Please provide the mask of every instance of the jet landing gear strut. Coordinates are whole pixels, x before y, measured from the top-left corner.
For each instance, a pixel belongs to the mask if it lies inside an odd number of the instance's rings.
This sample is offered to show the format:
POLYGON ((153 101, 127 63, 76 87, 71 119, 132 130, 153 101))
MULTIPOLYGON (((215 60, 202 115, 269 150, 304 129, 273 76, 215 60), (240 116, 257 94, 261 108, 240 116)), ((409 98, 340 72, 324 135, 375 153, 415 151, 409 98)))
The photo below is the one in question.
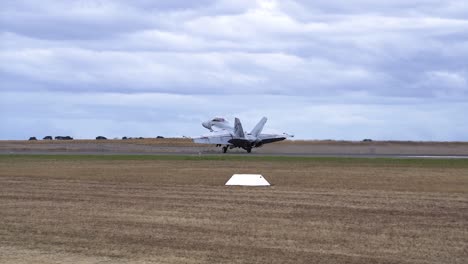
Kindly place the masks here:
POLYGON ((248 152, 246 153, 251 153, 252 148, 250 147, 245 147, 247 148, 242 148, 248 152))
MULTIPOLYGON (((226 153, 229 148, 233 149, 231 148, 233 148, 231 145, 231 147, 227 145, 226 146, 222 146, 222 152, 225 153, 226 153)), ((246 153, 251 153, 252 148, 251 147, 249 148, 242 148, 248 152, 246 153)))

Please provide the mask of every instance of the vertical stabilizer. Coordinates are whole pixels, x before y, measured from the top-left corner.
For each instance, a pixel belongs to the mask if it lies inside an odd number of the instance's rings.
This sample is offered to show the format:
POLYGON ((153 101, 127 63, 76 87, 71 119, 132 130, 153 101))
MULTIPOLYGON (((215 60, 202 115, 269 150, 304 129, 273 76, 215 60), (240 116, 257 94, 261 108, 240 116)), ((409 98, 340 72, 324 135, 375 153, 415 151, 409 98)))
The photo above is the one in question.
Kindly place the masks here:
POLYGON ((242 125, 239 119, 237 118, 235 118, 234 135, 238 138, 245 138, 244 129, 243 131, 242 125))
POLYGON ((265 117, 263 117, 259 122, 253 129, 250 134, 255 137, 258 137, 262 131, 264 126, 267 121, 267 118, 265 117))

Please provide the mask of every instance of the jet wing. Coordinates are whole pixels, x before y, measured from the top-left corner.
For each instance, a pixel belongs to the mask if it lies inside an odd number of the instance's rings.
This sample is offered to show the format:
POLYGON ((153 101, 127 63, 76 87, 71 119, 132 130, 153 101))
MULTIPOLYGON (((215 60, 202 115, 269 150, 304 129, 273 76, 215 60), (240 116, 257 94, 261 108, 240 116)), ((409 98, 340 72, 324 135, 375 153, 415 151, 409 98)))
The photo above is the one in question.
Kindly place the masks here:
POLYGON ((194 138, 193 137, 193 142, 199 144, 220 144, 225 145, 229 144, 229 140, 233 139, 231 138, 233 137, 229 134, 225 134, 223 135, 215 135, 205 136, 194 138))

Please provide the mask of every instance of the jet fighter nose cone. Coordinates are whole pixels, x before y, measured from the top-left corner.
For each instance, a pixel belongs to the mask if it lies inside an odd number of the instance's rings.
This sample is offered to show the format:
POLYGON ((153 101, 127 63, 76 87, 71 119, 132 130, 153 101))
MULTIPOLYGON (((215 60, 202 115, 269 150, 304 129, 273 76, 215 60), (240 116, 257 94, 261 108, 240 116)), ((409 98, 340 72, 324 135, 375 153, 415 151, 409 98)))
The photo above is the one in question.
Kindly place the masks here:
POLYGON ((202 125, 204 127, 211 130, 211 126, 209 122, 203 122, 202 125))

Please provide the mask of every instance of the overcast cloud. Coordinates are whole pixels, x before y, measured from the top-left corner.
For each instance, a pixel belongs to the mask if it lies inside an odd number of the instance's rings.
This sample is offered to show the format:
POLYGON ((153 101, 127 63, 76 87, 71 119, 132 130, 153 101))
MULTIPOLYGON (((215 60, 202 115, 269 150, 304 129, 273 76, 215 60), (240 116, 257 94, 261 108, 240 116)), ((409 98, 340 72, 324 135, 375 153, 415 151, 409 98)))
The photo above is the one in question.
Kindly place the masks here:
POLYGON ((468 37, 468 5, 462 0, 373 1, 369 0, 337 1, 262 0, 140 1, 63 1, 55 0, 33 1, 3 0, 0 7, 0 139, 22 139, 30 136, 69 135, 80 138, 135 136, 194 136, 207 132, 199 123, 215 116, 240 117, 248 130, 263 116, 268 116, 267 131, 286 131, 301 139, 344 139, 359 140, 365 138, 396 140, 468 140, 468 37))

